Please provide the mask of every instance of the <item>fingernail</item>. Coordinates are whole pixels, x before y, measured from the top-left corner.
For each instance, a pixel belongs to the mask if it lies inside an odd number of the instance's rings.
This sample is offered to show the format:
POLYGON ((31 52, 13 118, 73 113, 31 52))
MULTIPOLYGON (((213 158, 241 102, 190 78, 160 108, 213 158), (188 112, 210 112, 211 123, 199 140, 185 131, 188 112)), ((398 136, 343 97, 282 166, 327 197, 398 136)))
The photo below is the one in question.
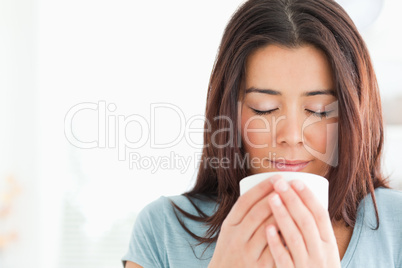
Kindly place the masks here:
POLYGON ((268 228, 267 226, 267 231, 269 236, 273 237, 275 236, 277 232, 276 233, 276 228, 273 226, 269 226, 268 228))
POLYGON ((282 204, 281 200, 278 194, 274 194, 272 198, 272 200, 274 204, 274 205, 279 206, 282 204))
POLYGON ((300 181, 295 181, 292 183, 298 191, 300 191, 304 189, 304 184, 300 181))
POLYGON ((287 191, 289 187, 287 182, 283 180, 279 181, 276 185, 276 187, 275 187, 278 191, 283 192, 287 191))

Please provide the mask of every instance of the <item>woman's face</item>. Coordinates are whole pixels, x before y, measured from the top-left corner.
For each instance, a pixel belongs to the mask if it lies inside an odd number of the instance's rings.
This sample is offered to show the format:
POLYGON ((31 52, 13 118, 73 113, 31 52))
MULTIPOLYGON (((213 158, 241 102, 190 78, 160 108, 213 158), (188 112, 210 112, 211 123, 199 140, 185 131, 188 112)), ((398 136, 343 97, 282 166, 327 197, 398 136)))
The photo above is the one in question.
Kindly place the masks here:
POLYGON ((337 137, 338 107, 337 100, 334 94, 334 86, 331 69, 324 53, 312 46, 306 45, 296 49, 290 49, 275 45, 269 45, 257 50, 248 57, 246 67, 246 75, 240 98, 244 98, 239 110, 241 121, 241 134, 251 174, 274 171, 299 171, 324 175, 327 165, 337 165, 337 137))

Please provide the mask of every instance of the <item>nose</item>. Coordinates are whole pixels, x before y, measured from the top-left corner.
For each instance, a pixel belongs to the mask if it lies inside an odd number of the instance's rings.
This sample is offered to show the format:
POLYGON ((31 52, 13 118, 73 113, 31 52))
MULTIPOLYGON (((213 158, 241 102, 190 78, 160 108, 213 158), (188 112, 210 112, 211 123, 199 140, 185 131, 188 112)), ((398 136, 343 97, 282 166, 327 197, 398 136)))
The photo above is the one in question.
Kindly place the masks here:
POLYGON ((295 113, 283 115, 277 120, 276 124, 276 131, 274 131, 274 135, 277 134, 275 139, 277 144, 281 145, 296 146, 303 144, 303 132, 302 125, 303 127, 302 117, 296 111, 295 113))

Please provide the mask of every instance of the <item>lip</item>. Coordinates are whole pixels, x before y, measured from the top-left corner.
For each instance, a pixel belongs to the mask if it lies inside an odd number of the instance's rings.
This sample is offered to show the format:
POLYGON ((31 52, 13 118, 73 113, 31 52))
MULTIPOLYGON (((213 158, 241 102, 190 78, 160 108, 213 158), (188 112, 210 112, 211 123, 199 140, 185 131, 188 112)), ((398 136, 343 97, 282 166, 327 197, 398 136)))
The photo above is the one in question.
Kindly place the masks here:
POLYGON ((279 162, 271 161, 269 162, 273 163, 274 167, 280 171, 299 171, 305 168, 311 161, 297 160, 287 160, 279 162))

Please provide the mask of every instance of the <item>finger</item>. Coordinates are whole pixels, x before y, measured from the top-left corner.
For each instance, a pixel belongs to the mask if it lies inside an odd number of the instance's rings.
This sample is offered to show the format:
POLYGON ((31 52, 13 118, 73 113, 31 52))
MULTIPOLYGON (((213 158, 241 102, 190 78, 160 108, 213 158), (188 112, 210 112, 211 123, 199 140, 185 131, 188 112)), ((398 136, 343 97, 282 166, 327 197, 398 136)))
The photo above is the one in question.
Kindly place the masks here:
MULTIPOLYGON (((280 239, 282 243, 285 247, 286 248, 287 248, 286 243, 286 242, 280 232, 278 232, 278 233, 280 237, 280 239)), ((280 229, 278 228, 277 228, 278 230, 280 229)))
POLYGON ((303 263, 307 257, 307 251, 304 239, 302 234, 285 206, 281 200, 280 196, 276 192, 269 195, 270 203, 271 208, 276 221, 278 225, 282 235, 291 254, 293 259, 298 262, 303 263))
POLYGON ((274 184, 274 188, 279 194, 289 213, 291 217, 296 224, 302 235, 306 245, 308 252, 312 254, 319 251, 321 246, 321 239, 319 231, 313 215, 300 198, 297 194, 290 186, 285 180, 281 179, 274 184))
POLYGON ((257 231, 258 227, 272 215, 272 211, 269 203, 269 199, 268 195, 261 200, 256 203, 250 210, 238 226, 239 230, 242 234, 242 240, 245 244, 250 240, 254 232, 257 231))
MULTIPOLYGON (((243 219, 248 212, 255 204, 269 193, 273 191, 273 186, 270 180, 266 179, 255 186, 239 197, 237 201, 234 205, 223 223, 231 226, 238 225, 243 219)), ((279 175, 273 175, 276 176, 281 176, 279 175)))
POLYGON ((282 243, 279 236, 278 232, 275 226, 272 225, 267 227, 266 231, 266 235, 270 251, 275 262, 276 267, 281 268, 283 267, 290 268, 294 267, 293 261, 289 253, 289 252, 282 243))
POLYGON ((275 267, 275 263, 271 252, 269 247, 267 243, 266 234, 266 229, 264 229, 265 248, 264 249, 258 260, 257 259, 258 267, 274 268, 275 267))
POLYGON ((295 180, 291 182, 292 187, 296 192, 302 201, 311 212, 315 220, 322 241, 326 242, 330 242, 335 243, 335 238, 334 233, 329 215, 328 210, 323 207, 308 187, 305 186, 300 180, 295 180))
POLYGON ((268 219, 263 222, 252 235, 252 236, 248 242, 247 247, 253 250, 253 252, 251 252, 251 256, 253 260, 257 260, 260 259, 265 247, 267 246, 266 233, 266 227, 270 225, 273 225, 277 227, 277 225, 274 217, 271 215, 268 219))

